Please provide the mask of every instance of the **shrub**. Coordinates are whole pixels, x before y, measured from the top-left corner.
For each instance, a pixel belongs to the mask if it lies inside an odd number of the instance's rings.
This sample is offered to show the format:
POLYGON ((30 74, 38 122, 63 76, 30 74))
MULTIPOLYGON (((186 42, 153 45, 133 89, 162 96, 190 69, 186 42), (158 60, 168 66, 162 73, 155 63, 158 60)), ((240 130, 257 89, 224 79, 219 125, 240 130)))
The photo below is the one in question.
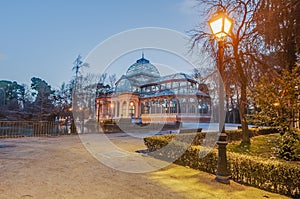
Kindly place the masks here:
MULTIPOLYGON (((239 153, 227 153, 228 165, 228 170, 230 171, 232 180, 241 183, 257 187, 273 192, 297 198, 300 197, 300 165, 292 164, 286 162, 282 162, 256 157, 238 154, 239 153)), ((166 160, 170 160, 176 158, 176 153, 180 153, 184 150, 186 150, 181 157, 177 159, 175 163, 210 173, 215 174, 217 169, 217 149, 211 150, 206 156, 202 157, 201 153, 206 150, 204 147, 198 146, 192 146, 187 148, 182 142, 169 142, 174 139, 174 135, 168 135, 166 136, 158 136, 148 137, 143 140, 150 151, 154 151, 161 148, 169 143, 172 145, 172 150, 161 150, 161 153, 156 153, 155 157, 166 160)))
POLYGON ((145 137, 144 140, 145 145, 148 147, 149 151, 154 151, 161 148, 165 146, 172 140, 179 142, 188 144, 193 145, 198 145, 202 144, 203 140, 205 137, 206 133, 189 133, 185 134, 172 134, 157 136, 145 137))
POLYGON ((145 137, 144 140, 144 142, 150 152, 155 151, 165 146, 173 139, 175 135, 173 134, 170 135, 158 136, 145 137))
MULTIPOLYGON (((250 138, 253 137, 261 135, 264 135, 278 133, 280 132, 280 129, 276 127, 266 127, 262 128, 250 128, 248 129, 250 136, 250 138)), ((237 129, 239 130, 226 130, 227 137, 227 141, 230 142, 234 141, 238 141, 242 139, 242 129, 237 129)))
POLYGON ((278 148, 278 152, 277 153, 279 157, 289 161, 295 161, 299 160, 300 152, 300 137, 295 131, 291 130, 287 131, 282 135, 282 136, 280 144, 278 148))
POLYGON ((121 130, 118 125, 117 125, 115 120, 109 119, 104 119, 106 120, 101 120, 100 123, 101 129, 102 129, 104 133, 108 133, 121 132, 121 130))
POLYGON ((251 156, 244 155, 235 153, 227 153, 229 170, 231 174, 231 177, 234 181, 245 184, 261 188, 262 189, 277 193, 295 197, 300 197, 300 166, 295 164, 291 164, 288 162, 283 162, 272 160, 251 156))
MULTIPOLYGON (((202 145, 204 139, 205 139, 207 132, 198 132, 196 133, 188 133, 172 134, 157 136, 148 137, 144 138, 144 141, 149 150, 156 150, 168 144, 173 139, 177 141, 187 143, 193 145, 202 145)), ((280 131, 276 128, 252 128, 250 129, 249 129, 251 138, 252 137, 262 135, 270 134, 274 133, 278 133, 280 131)), ((227 136, 227 140, 228 142, 237 141, 241 140, 242 136, 242 131, 243 130, 240 129, 236 130, 227 130, 226 132, 227 136)), ((217 132, 208 132, 209 133, 213 133, 217 134, 217 132)))
POLYGON ((116 121, 112 119, 104 119, 100 121, 100 124, 116 124, 116 121))
POLYGON ((254 134, 254 136, 259 135, 265 135, 269 134, 278 133, 280 132, 280 127, 264 127, 262 128, 252 128, 253 130, 257 129, 257 133, 256 131, 257 134, 254 134))

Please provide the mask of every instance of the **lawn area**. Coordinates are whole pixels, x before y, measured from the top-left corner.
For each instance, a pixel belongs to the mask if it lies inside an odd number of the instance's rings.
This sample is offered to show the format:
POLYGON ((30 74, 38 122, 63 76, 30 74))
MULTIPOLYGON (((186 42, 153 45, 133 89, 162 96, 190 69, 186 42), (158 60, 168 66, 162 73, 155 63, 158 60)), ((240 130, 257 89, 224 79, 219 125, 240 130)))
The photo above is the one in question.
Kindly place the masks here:
MULTIPOLYGON (((251 145, 247 146, 242 146, 240 145, 240 141, 234 142, 228 144, 227 149, 229 152, 233 152, 240 153, 253 156, 271 159, 283 160, 276 156, 276 147, 279 145, 281 137, 279 133, 275 134, 262 135, 251 138, 251 145)), ((300 164, 299 160, 297 163, 300 164)))
POLYGON ((281 138, 280 134, 270 134, 268 135, 262 135, 251 138, 251 145, 247 146, 242 146, 240 145, 240 141, 234 142, 228 144, 227 148, 229 152, 233 152, 240 153, 253 156, 257 156, 265 158, 277 158, 275 153, 276 147, 279 143, 281 138))

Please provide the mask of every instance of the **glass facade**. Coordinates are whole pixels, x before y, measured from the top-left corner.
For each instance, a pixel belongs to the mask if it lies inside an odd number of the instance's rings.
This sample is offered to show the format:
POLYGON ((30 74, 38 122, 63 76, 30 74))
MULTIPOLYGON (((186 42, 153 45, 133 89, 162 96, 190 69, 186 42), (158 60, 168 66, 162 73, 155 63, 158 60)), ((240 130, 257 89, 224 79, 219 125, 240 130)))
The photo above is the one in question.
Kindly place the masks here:
POLYGON ((208 93, 198 89, 206 86, 204 85, 199 85, 197 81, 192 77, 184 73, 177 73, 165 76, 160 76, 158 69, 147 60, 144 56, 128 68, 127 72, 117 82, 114 92, 104 96, 98 96, 96 100, 97 102, 97 117, 99 122, 101 119, 110 118, 118 119, 121 118, 140 118, 144 121, 153 121, 159 122, 159 119, 154 118, 166 117, 168 121, 172 122, 186 119, 197 120, 210 121, 211 117, 211 100, 208 93))

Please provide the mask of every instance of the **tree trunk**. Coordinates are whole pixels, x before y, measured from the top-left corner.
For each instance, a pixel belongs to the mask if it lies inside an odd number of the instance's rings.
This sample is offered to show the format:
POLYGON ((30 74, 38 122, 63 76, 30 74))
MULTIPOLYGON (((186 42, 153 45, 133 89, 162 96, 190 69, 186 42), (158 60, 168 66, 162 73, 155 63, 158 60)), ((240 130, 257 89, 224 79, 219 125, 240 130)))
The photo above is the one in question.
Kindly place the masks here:
POLYGON ((241 86, 241 91, 240 108, 239 110, 240 114, 240 118, 242 126, 242 143, 240 144, 245 144, 249 145, 250 143, 250 137, 248 129, 248 124, 245 115, 246 114, 245 112, 247 108, 247 91, 246 93, 247 85, 247 78, 243 69, 238 48, 238 39, 236 39, 236 43, 234 43, 233 47, 235 60, 236 64, 236 68, 238 72, 239 77, 238 80, 241 86))
POLYGON ((242 145, 249 145, 250 143, 250 135, 248 129, 248 124, 245 115, 246 115, 247 105, 246 91, 246 87, 245 83, 242 83, 241 90, 240 110, 240 118, 242 126, 242 145))

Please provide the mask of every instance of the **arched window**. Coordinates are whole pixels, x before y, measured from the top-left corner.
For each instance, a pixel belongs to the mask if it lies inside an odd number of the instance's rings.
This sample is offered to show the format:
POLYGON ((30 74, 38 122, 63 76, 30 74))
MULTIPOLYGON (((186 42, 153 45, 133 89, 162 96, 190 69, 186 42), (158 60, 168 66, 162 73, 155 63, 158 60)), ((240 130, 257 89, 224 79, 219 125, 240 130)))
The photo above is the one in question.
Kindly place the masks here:
POLYGON ((179 105, 180 113, 186 113, 186 108, 187 100, 184 98, 179 98, 179 105))
POLYGON ((121 117, 127 117, 127 103, 125 100, 122 105, 121 117))
POLYGON ((129 104, 129 111, 130 117, 134 117, 135 113, 135 105, 133 101, 132 100, 129 104))
POLYGON ((145 102, 144 104, 143 111, 144 114, 149 114, 149 108, 150 110, 149 102, 145 102))
POLYGON ((170 101, 170 113, 177 113, 178 103, 177 105, 177 100, 178 99, 174 98, 170 101))
POLYGON ((170 106, 168 99, 164 98, 166 99, 163 99, 162 103, 163 113, 169 113, 169 107, 170 109, 169 104, 170 106))
POLYGON ((117 101, 117 108, 116 106, 117 115, 115 116, 119 117, 120 115, 120 103, 121 102, 117 101))
POLYGON ((209 105, 205 102, 202 102, 198 105, 199 113, 205 114, 208 113, 209 109, 209 105))
POLYGON ((153 99, 150 103, 151 108, 150 109, 150 113, 153 114, 155 113, 156 106, 155 108, 156 105, 154 100, 153 99))
POLYGON ((189 108, 189 113, 196 113, 196 106, 193 104, 191 104, 189 108))

